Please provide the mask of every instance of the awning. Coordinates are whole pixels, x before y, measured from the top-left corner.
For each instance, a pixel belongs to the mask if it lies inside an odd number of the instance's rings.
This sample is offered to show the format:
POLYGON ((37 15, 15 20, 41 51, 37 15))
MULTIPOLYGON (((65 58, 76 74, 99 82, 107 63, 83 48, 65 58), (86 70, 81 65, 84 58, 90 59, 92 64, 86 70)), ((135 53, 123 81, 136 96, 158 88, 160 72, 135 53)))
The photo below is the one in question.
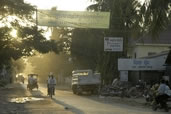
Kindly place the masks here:
POLYGON ((171 50, 170 50, 165 62, 166 67, 167 66, 171 66, 171 50))

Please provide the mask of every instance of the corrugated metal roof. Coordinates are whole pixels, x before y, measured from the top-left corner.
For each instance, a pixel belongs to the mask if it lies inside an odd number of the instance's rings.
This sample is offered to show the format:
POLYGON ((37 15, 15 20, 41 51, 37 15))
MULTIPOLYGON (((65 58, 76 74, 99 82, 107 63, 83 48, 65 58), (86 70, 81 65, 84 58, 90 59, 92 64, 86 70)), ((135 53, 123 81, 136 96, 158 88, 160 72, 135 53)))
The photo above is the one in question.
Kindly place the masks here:
POLYGON ((171 49, 167 57, 165 64, 170 66, 171 64, 171 49))
POLYGON ((148 59, 158 57, 165 55, 168 55, 169 51, 170 50, 166 51, 163 51, 163 52, 152 55, 147 56, 143 57, 140 58, 143 58, 146 59, 144 58, 148 59))

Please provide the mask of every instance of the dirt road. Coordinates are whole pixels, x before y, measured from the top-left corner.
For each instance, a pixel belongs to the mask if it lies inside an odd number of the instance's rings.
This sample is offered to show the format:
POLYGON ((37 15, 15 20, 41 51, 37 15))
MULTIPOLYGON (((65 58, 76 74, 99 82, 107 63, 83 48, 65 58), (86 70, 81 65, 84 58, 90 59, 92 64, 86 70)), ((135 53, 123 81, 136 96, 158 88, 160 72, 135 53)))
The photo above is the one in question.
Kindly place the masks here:
POLYGON ((85 94, 80 96, 76 95, 73 94, 72 91, 64 90, 56 90, 56 95, 51 100, 47 95, 47 90, 46 86, 41 86, 38 91, 36 89, 30 92, 31 91, 26 90, 26 85, 20 84, 15 84, 6 88, 1 88, 0 91, 0 114, 74 114, 72 113, 79 114, 169 114, 170 112, 166 113, 161 110, 160 110, 156 112, 152 111, 151 108, 146 107, 146 106, 134 104, 134 102, 131 106, 129 102, 126 103, 111 97, 103 97, 95 95, 89 95, 85 94))
MULTIPOLYGON (((149 107, 143 105, 139 105, 136 103, 130 101, 126 102, 123 102, 111 97, 101 97, 94 95, 87 95, 85 94, 80 96, 76 95, 73 94, 72 91, 60 90, 56 90, 56 94, 54 97, 53 101, 64 106, 69 108, 69 110, 70 110, 77 114, 168 114, 171 112, 166 113, 162 110, 159 110, 155 112, 149 107)), ((46 87, 41 87, 41 91, 46 94, 46 87)))
POLYGON ((11 84, 4 88, 0 88, 0 114, 73 114, 72 112, 67 110, 61 105, 54 102, 53 100, 46 96, 40 91, 35 90, 31 92, 26 90, 27 89, 22 87, 25 87, 21 84, 11 84))

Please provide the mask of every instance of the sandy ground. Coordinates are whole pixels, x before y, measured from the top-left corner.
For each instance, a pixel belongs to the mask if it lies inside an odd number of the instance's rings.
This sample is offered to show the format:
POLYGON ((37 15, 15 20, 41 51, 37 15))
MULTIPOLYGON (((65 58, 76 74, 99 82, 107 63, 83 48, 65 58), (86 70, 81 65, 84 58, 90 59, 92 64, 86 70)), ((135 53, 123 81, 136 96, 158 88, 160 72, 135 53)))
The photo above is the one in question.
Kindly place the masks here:
POLYGON ((41 91, 37 90, 32 90, 34 91, 30 92, 23 88, 21 84, 15 83, 17 84, 12 84, 7 86, 4 88, 0 88, 0 114, 73 114, 72 112, 66 109, 65 108, 65 107, 56 103, 51 99, 49 97, 42 94, 41 91))

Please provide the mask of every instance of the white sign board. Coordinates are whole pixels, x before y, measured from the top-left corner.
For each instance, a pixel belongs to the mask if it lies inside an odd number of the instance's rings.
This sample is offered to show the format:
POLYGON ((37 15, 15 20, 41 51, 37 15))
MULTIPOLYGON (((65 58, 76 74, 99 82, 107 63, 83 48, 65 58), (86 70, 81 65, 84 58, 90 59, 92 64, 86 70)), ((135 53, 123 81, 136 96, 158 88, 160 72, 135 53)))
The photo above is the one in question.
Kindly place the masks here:
POLYGON ((128 81, 128 71, 120 71, 120 81, 128 81))
POLYGON ((115 52, 113 51, 118 52, 123 51, 123 38, 121 37, 105 37, 104 40, 104 51, 112 51, 115 52))
POLYGON ((105 29, 109 28, 110 14, 110 12, 96 12, 78 11, 63 11, 55 10, 57 11, 47 10, 39 10, 38 13, 38 25, 43 26, 48 26, 57 27, 55 26, 62 27, 66 27, 83 28, 103 28, 105 29))
POLYGON ((118 59, 118 70, 129 70, 133 71, 144 70, 165 70, 165 65, 164 67, 165 61, 165 59, 118 59))

